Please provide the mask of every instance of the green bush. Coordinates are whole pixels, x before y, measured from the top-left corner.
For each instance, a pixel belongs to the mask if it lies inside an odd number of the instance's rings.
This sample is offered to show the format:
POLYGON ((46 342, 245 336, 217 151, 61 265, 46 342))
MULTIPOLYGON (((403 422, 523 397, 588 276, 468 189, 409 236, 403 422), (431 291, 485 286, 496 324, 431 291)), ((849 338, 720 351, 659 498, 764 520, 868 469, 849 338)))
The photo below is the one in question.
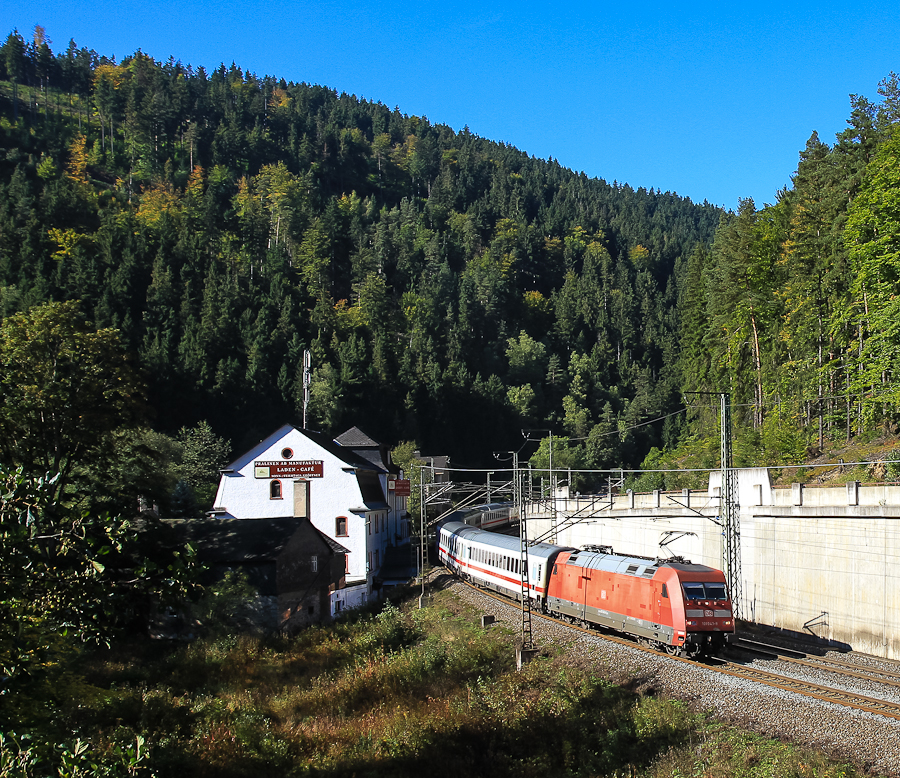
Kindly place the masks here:
POLYGON ((776 757, 785 774, 839 776, 832 763, 819 762, 814 774, 793 767, 813 763, 807 753, 711 723, 680 702, 636 694, 609 682, 582 662, 570 667, 565 650, 538 657, 519 672, 514 671, 513 632, 504 626, 482 629, 475 614, 443 592, 431 607, 420 610, 403 603, 385 605, 380 612, 309 629, 287 639, 216 633, 187 644, 122 645, 89 657, 84 684, 95 692, 60 703, 58 732, 0 741, 0 778, 64 775, 256 776, 317 774, 430 778, 480 776, 539 776, 624 775, 647 778, 675 775, 738 775, 762 778, 776 757), (755 757, 751 765, 741 761, 741 749, 755 757), (65 730, 78 736, 58 737, 65 730))

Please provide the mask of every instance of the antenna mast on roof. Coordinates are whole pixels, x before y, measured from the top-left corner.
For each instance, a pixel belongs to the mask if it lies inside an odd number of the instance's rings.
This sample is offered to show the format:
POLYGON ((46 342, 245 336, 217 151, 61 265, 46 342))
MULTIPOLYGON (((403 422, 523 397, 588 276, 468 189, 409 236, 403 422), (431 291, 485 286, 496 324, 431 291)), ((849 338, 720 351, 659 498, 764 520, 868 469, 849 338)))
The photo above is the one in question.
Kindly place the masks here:
POLYGON ((303 387, 303 421, 302 423, 303 429, 307 429, 307 410, 309 403, 311 376, 311 353, 308 349, 303 351, 303 373, 302 377, 303 387))

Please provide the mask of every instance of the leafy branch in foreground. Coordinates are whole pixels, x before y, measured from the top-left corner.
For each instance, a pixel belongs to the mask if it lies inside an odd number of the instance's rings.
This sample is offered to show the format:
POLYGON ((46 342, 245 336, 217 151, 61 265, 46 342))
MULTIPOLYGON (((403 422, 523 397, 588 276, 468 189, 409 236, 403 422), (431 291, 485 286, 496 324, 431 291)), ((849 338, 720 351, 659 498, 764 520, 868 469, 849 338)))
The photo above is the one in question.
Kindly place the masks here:
POLYGON ((135 521, 78 511, 60 505, 53 500, 58 476, 28 476, 21 467, 13 469, 0 464, 0 674, 2 678, 1 696, 15 693, 48 668, 48 653, 60 634, 85 642, 106 642, 115 629, 147 616, 154 605, 186 597, 192 585, 193 557, 191 549, 168 549, 157 544, 152 527, 138 533, 135 521))

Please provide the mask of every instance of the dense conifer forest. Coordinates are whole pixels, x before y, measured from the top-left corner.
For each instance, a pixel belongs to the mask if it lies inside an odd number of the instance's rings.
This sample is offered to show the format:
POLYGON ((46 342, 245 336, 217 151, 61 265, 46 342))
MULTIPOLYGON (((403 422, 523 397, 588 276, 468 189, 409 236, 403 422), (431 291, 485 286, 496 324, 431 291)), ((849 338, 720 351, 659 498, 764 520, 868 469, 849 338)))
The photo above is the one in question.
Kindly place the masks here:
POLYGON ((211 72, 175 61, 157 62, 140 51, 117 62, 73 43, 56 53, 40 27, 27 40, 15 30, 4 42, 0 60, 0 315, 6 317, 52 301, 76 301, 94 327, 117 329, 145 386, 145 424, 168 435, 205 421, 239 448, 302 414, 302 353, 311 350, 313 370, 308 426, 336 433, 356 423, 388 444, 407 439, 470 464, 488 462, 491 451, 520 446, 522 428, 542 428, 569 439, 566 464, 593 468, 638 466, 652 449, 685 450, 718 431, 702 413, 684 409, 688 391, 732 393, 743 461, 800 457, 835 435, 851 436, 894 421, 898 269, 899 93, 894 73, 881 84, 877 103, 853 95, 847 129, 830 146, 812 133, 790 187, 763 209, 744 199, 734 213, 667 193, 587 177, 505 145, 323 87, 245 72, 235 64, 211 72))
POLYGON ((137 54, 116 62, 72 44, 55 55, 42 35, 29 42, 13 32, 3 46, 0 146, 0 314, 5 316, 51 300, 77 300, 97 328, 118 328, 148 384, 147 401, 155 428, 170 432, 204 419, 239 446, 302 414, 302 352, 312 351, 310 426, 336 433, 356 423, 387 443, 407 438, 466 462, 483 461, 494 450, 520 445, 522 427, 546 427, 578 439, 589 466, 640 462, 650 445, 676 442, 678 429, 650 425, 627 435, 601 435, 663 415, 680 405, 678 285, 694 248, 711 243, 722 212, 667 193, 593 179, 503 145, 316 85, 258 76, 233 65, 211 71, 137 54))

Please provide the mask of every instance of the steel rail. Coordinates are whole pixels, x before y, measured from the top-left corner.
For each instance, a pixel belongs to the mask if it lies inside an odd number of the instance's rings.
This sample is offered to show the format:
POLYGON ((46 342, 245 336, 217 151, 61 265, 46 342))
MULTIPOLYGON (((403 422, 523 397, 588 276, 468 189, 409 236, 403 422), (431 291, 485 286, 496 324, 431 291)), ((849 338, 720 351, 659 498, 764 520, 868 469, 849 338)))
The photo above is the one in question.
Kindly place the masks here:
POLYGON ((900 704, 894 703, 853 692, 838 689, 754 668, 724 660, 721 667, 708 666, 720 673, 753 681, 770 687, 792 692, 831 703, 900 720, 900 704))
POLYGON ((836 659, 820 657, 812 657, 801 651, 741 638, 730 647, 766 656, 770 656, 775 659, 813 668, 836 674, 859 678, 865 680, 874 680, 885 685, 900 687, 900 673, 875 667, 868 668, 855 663, 836 659), (894 681, 872 678, 877 675, 882 676, 888 679, 899 679, 894 681), (783 652, 788 652, 801 655, 798 657, 789 655, 783 652))

